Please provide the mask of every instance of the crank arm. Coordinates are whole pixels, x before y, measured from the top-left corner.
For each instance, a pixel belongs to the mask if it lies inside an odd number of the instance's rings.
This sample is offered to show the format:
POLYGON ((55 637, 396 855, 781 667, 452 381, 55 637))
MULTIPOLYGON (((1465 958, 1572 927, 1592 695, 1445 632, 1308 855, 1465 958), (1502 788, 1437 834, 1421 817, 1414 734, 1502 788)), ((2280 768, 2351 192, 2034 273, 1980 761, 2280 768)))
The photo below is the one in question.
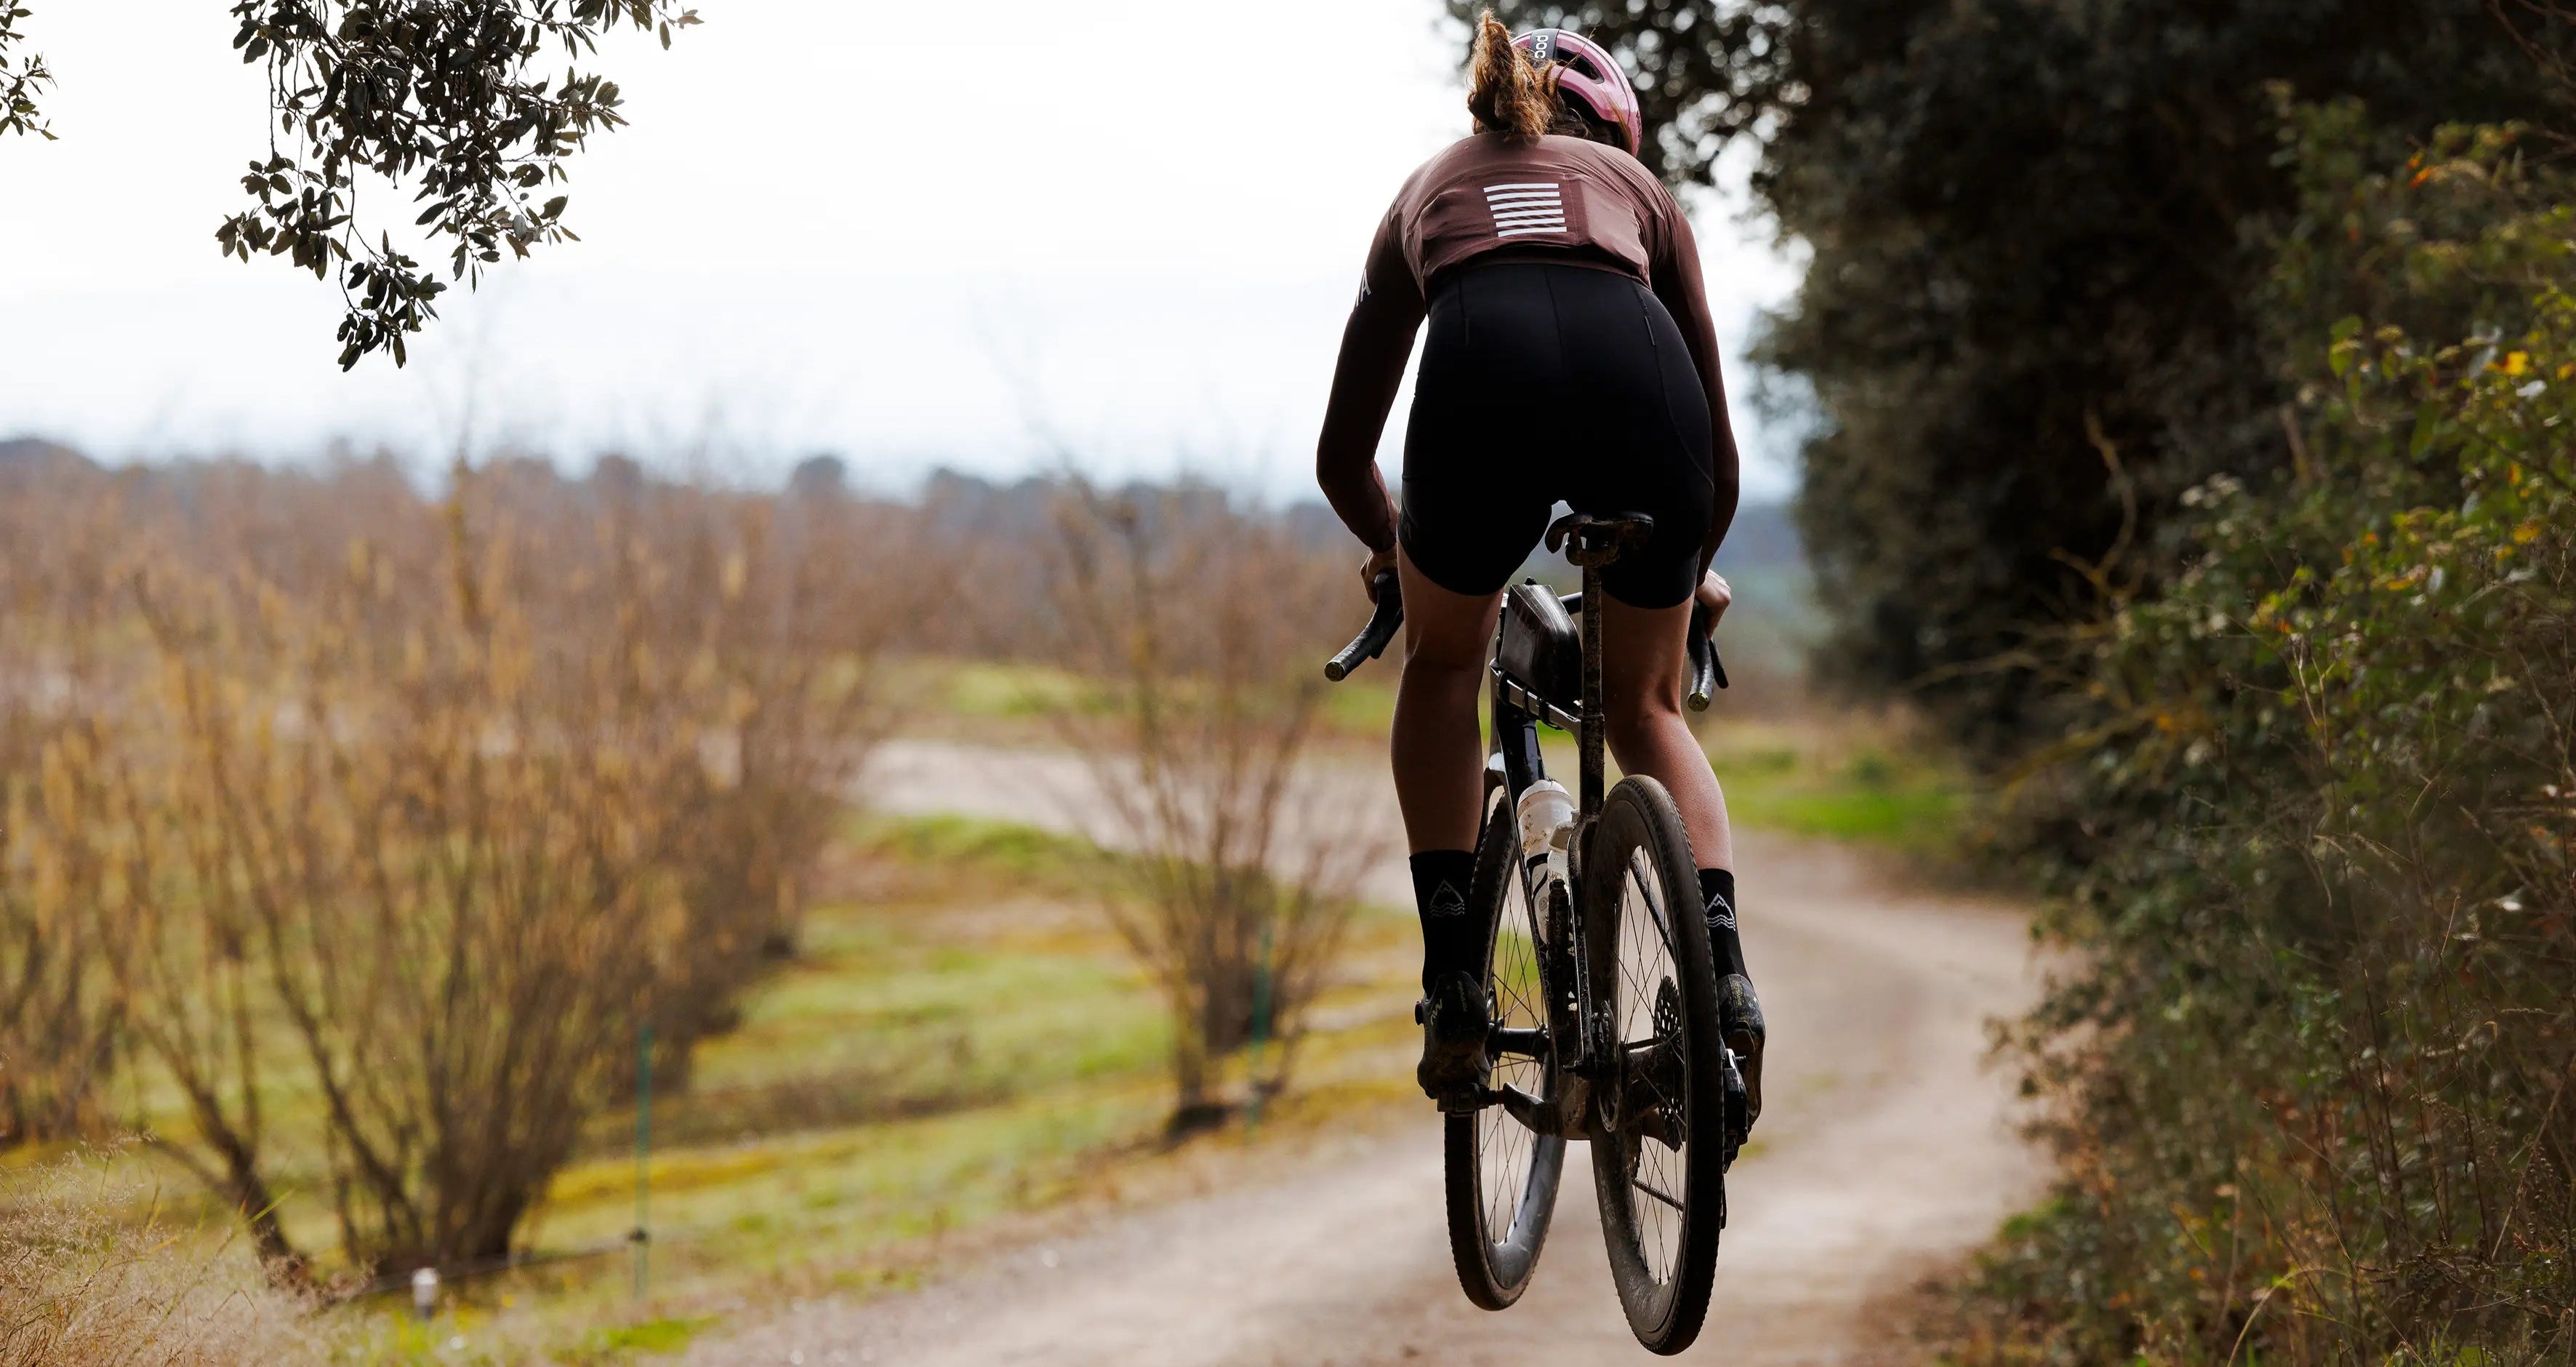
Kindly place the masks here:
POLYGON ((1570 1078, 1565 1081, 1563 1093, 1553 1102, 1536 1097, 1511 1084, 1488 1092, 1489 1097, 1533 1133, 1572 1140, 1593 1138, 1589 1121, 1590 1103, 1589 1088, 1579 1080, 1570 1078))

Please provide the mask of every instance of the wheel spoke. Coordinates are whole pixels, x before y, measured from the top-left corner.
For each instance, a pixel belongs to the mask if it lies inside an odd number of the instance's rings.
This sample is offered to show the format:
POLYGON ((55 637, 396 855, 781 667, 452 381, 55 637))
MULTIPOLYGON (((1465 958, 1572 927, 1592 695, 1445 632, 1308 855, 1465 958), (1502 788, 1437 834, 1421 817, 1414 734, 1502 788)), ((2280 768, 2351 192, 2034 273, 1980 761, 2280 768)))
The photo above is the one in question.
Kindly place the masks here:
POLYGON ((1642 1179, 1637 1179, 1633 1183, 1638 1189, 1676 1211, 1683 1210, 1681 1201, 1652 1184, 1642 1179))

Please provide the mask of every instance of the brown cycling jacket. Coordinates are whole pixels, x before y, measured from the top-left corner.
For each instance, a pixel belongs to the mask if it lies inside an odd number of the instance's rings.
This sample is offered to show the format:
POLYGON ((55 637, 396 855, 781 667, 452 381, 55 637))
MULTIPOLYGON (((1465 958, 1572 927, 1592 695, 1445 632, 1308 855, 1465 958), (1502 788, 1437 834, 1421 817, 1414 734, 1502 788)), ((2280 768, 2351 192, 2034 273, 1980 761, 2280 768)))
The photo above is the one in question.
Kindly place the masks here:
POLYGON ((1706 391, 1715 435, 1712 468, 1719 497, 1702 555, 1715 551, 1733 517, 1738 472, 1712 321, 1705 301, 1695 239, 1677 200, 1637 159, 1601 143, 1558 135, 1527 140, 1491 132, 1461 139, 1411 175, 1378 228, 1368 256, 1360 295, 1346 326, 1317 455, 1318 483, 1347 526, 1375 551, 1394 547, 1396 532, 1374 456, 1434 286, 1444 273, 1472 261, 1544 261, 1616 271, 1647 285, 1679 325, 1706 391))

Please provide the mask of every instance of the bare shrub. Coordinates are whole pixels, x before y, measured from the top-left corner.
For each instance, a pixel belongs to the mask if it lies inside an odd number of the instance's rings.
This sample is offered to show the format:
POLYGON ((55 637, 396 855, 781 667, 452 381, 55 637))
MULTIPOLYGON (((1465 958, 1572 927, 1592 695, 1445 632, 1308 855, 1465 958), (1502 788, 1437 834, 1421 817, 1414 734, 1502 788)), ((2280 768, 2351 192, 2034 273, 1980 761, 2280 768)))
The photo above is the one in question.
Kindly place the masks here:
POLYGON ((1202 488, 1110 494, 1076 484, 1060 504, 1054 589, 1067 661, 1089 678, 1097 693, 1057 712, 1059 726, 1090 763, 1100 813, 1131 855, 1145 895, 1137 902, 1110 902, 1116 927, 1155 978, 1173 1014, 1174 1128, 1200 1126, 1224 1114, 1214 1090, 1221 1062, 1261 1031, 1282 1043, 1258 1089, 1284 1087, 1308 1007, 1328 981, 1362 873, 1387 849, 1386 835, 1346 819, 1357 808, 1331 800, 1325 776, 1300 768, 1323 700, 1319 645, 1345 626, 1360 601, 1345 563, 1303 552, 1280 525, 1202 488))
POLYGON ((662 1082, 682 1083, 690 1044, 733 1023, 732 1005, 743 981, 795 949, 808 880, 866 755, 889 724, 878 663, 955 591, 946 551, 904 510, 819 490, 785 500, 721 500, 666 486, 611 495, 620 576, 637 586, 636 609, 658 624, 660 653, 687 666, 681 687, 706 762, 687 772, 692 788, 677 803, 688 812, 671 837, 684 852, 687 953, 662 986, 656 1013, 662 1082))
MULTIPOLYGON (((446 500, 426 503, 381 464, 320 476, 205 466, 156 475, 83 537, 119 568, 91 633, 125 705, 90 710, 88 742, 52 741, 46 782, 9 788, 44 847, 14 845, 0 931, 26 920, 11 908, 73 906, 119 951, 106 959, 127 1039, 184 1097, 190 1123, 160 1146, 245 1216, 258 1254, 289 1276, 306 1264, 285 1233, 271 1132, 285 1093, 318 1097, 321 1133, 294 1138, 323 1154, 342 1255, 356 1271, 498 1258, 595 1111, 626 1090, 637 1027, 656 1024, 662 1071, 684 1077, 689 1049, 793 940, 808 874, 880 722, 875 658, 942 580, 895 510, 837 498, 774 499, 649 481, 629 467, 576 483, 526 461, 459 474, 446 500)), ((61 604, 18 599, 9 631, 78 636, 61 604)), ((0 985, 34 973, 42 959, 25 936, 0 942, 0 985)))
MULTIPOLYGON (((162 783, 175 831, 138 883, 138 963, 162 970, 137 993, 158 1051, 183 1073, 204 1045, 191 985, 222 980, 208 957, 247 957, 325 1103, 342 1248, 362 1268, 498 1257, 603 1093, 682 921, 673 871, 663 867, 674 775, 698 764, 691 736, 665 728, 655 708, 622 705, 650 692, 633 652, 565 657, 539 648, 534 623, 505 587, 516 538, 475 535, 460 505, 450 507, 452 548, 441 579, 412 585, 357 546, 342 582, 298 605, 268 583, 240 586, 257 617, 227 615, 223 595, 147 579, 142 596, 161 658, 177 750, 162 783)), ((200 1129, 219 1147, 252 1142, 260 1080, 244 1071, 200 1106, 200 1129)), ((227 1053, 244 1070, 258 1066, 256 1046, 227 1053)))
POLYGON ((255 1267, 236 1249, 170 1226, 155 1215, 151 1192, 111 1179, 98 1165, 75 1162, 0 1179, 0 1367, 162 1367, 170 1363, 200 1367, 290 1367, 324 1360, 323 1347, 299 1303, 264 1286, 255 1267))
POLYGON ((30 470, 0 486, 0 544, 24 548, 0 559, 0 1147, 99 1132, 98 1088, 111 1066, 121 1010, 103 957, 109 947, 96 909, 77 892, 95 882, 102 866, 100 793, 91 759, 97 753, 100 689, 97 632, 113 589, 114 570, 96 535, 38 536, 37 513, 91 525, 111 515, 109 500, 49 470, 30 470))

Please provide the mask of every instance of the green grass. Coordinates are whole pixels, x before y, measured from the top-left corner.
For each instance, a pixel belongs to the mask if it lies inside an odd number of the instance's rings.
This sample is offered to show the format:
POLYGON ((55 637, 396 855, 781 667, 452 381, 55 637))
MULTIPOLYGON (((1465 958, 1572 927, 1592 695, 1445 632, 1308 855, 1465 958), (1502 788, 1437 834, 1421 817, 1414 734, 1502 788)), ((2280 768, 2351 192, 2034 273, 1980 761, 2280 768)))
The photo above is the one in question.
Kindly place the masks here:
POLYGON ((1097 848, 1078 838, 1025 825, 952 815, 928 815, 895 819, 865 820, 853 828, 850 839, 855 851, 920 866, 942 867, 1004 890, 1079 893, 1090 891, 1103 861, 1097 848))
MULTIPOLYGON (((889 691, 906 716, 908 729, 934 733, 955 731, 986 741, 1047 741, 1055 738, 1054 721, 1061 717, 1099 715, 1109 706, 1105 694, 1078 674, 1038 664, 915 658, 890 667, 889 691)), ((1382 659, 1343 683, 1322 688, 1318 716, 1318 736, 1327 741, 1382 742, 1392 717, 1396 667, 1382 659)), ((1319 668, 1328 648, 1315 654, 1319 668)))
POLYGON ((1323 733, 1327 738, 1382 743, 1391 728, 1399 669, 1393 658, 1395 648, 1391 647, 1388 657, 1369 664, 1340 683, 1326 686, 1319 719, 1323 733))
POLYGON ((718 1322, 714 1316, 693 1317, 660 1317, 631 1324, 594 1329, 577 1345, 553 1355, 569 1367, 601 1367, 632 1362, 639 1357, 672 1355, 684 1350, 701 1331, 718 1322))
MULTIPOLYGON (((654 1126, 671 1149, 656 1160, 652 1180, 674 1237, 713 1248, 800 1224, 837 1246, 916 1234, 938 1222, 942 1208, 988 1206, 997 1174, 1008 1182, 1152 1119, 1170 1036, 1165 1012, 1093 906, 1069 900, 1105 862, 1078 843, 1006 824, 943 817, 861 824, 850 839, 872 870, 867 896, 823 905, 808 916, 801 956, 747 999, 738 1028, 701 1046, 690 1091, 657 1107, 654 1126)), ((624 1156, 603 1155, 558 1177, 545 1223, 548 1239, 578 1245, 622 1229, 632 1184, 624 1156)), ((631 1133, 629 1116, 602 1119, 603 1135, 631 1133)))
MULTIPOLYGON (((1723 790, 1731 822, 1742 827, 1845 842, 1921 857, 1938 857, 1958 848, 1969 788, 1964 774, 1920 746, 1900 724, 1860 716, 1830 721, 1717 721, 1704 724, 1698 734, 1723 790)), ((1550 771, 1570 784, 1579 759, 1572 737, 1542 730, 1542 749, 1550 771)))
POLYGON ((1776 728, 1712 728, 1703 738, 1727 799, 1731 819, 1747 826, 1931 855, 1956 847, 1963 813, 1964 777, 1936 759, 1905 747, 1902 737, 1822 731, 1776 733, 1776 728))
POLYGON ((937 704, 955 716, 973 719, 1042 719, 1064 711, 1093 712, 1103 706, 1100 692, 1080 675, 1046 666, 977 661, 946 665, 944 678, 932 683, 937 704))

